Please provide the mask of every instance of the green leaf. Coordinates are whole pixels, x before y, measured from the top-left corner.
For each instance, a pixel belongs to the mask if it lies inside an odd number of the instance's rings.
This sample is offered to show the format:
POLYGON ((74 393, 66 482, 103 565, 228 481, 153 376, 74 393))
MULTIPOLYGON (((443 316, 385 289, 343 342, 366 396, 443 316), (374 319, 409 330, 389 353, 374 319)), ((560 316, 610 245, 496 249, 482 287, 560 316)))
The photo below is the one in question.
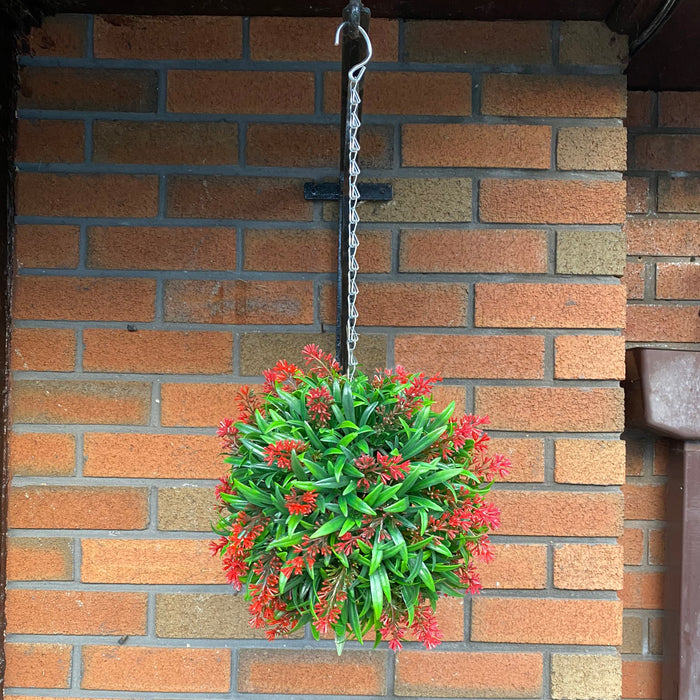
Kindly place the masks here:
POLYGON ((341 515, 334 518, 325 523, 310 535, 311 539, 322 537, 328 535, 341 529, 345 521, 345 517, 341 515))
POLYGON ((363 645, 363 637, 361 624, 356 602, 354 596, 350 595, 346 603, 348 610, 348 617, 351 628, 357 640, 363 645))
POLYGON ((405 511, 408 507, 409 503, 407 498, 405 497, 388 506, 384 507, 385 512, 393 513, 397 513, 405 511))
POLYGON ((349 505, 354 509, 361 512, 372 516, 376 515, 376 511, 365 503, 364 501, 354 494, 349 494, 347 497, 349 505))
POLYGON ((350 531, 357 521, 353 518, 347 517, 340 531, 338 536, 341 537, 349 531, 350 531))
POLYGON ((419 480, 418 482, 420 490, 423 490, 435 485, 449 480, 463 472, 462 467, 459 468, 443 469, 425 478, 419 480))
POLYGON ((380 531, 379 529, 372 548, 372 553, 370 563, 369 574, 371 575, 377 570, 380 565, 382 561, 383 555, 383 548, 378 540, 378 536, 380 531))
POLYGON ((347 383, 343 386, 342 395, 342 402, 344 414, 348 421, 355 423, 355 413, 354 409, 352 389, 349 383, 347 383))
POLYGON ((348 508, 347 499, 346 497, 341 495, 338 499, 338 504, 340 511, 343 515, 347 517, 348 513, 348 508))
POLYGON ((298 458, 295 450, 291 451, 290 459, 292 470, 296 477, 301 480, 306 480, 308 477, 308 475, 302 466, 298 458))
POLYGON ((421 439, 416 439, 417 432, 404 446, 401 451, 402 456, 404 459, 408 459, 422 452, 439 438, 445 431, 445 426, 441 426, 425 434, 421 439))
POLYGON ((435 583, 433 578, 430 572, 424 562, 421 562, 421 567, 418 573, 419 577, 429 590, 435 591, 435 583))
POLYGON ((379 620, 381 616, 383 607, 383 599, 381 576, 378 571, 370 575, 370 590, 375 622, 379 620))
POLYGON ((382 589, 387 601, 391 602, 391 589, 390 582, 385 568, 382 564, 377 571, 380 577, 380 581, 382 589))

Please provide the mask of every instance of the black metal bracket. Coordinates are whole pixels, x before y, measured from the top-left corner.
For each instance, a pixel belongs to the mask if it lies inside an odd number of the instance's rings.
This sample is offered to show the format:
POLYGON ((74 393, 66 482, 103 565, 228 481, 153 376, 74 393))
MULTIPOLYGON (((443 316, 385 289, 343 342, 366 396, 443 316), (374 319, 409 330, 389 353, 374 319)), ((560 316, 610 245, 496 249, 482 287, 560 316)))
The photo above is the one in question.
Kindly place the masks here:
MULTIPOLYGON (((323 201, 337 201, 341 199, 341 192, 340 183, 318 183, 308 182, 304 184, 304 196, 306 200, 323 201)), ((391 184, 385 183, 378 184, 370 183, 358 183, 358 187, 360 194, 360 201, 391 201, 393 194, 393 188, 391 184)))

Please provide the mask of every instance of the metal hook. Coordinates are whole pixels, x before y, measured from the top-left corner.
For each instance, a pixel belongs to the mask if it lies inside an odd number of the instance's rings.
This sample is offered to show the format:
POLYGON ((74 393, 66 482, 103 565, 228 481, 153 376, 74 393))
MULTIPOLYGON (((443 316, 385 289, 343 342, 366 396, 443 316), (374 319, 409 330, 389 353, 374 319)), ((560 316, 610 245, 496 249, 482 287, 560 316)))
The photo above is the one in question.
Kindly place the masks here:
MULTIPOLYGON (((359 70, 364 68, 368 64, 371 59, 373 52, 371 41, 366 31, 361 25, 357 25, 357 28, 364 39, 366 43, 367 51, 367 57, 351 68, 349 72, 355 74, 359 70)), ((346 20, 341 23, 336 30, 335 39, 335 46, 339 45, 341 31, 345 25, 352 25, 352 23, 346 20)))

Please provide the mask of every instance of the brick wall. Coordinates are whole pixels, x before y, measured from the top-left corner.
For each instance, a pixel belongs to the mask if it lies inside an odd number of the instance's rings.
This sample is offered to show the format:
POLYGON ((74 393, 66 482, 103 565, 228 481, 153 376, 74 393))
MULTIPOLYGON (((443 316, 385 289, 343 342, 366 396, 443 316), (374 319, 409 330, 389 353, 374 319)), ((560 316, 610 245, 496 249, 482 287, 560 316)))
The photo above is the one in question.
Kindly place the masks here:
POLYGON ((516 469, 494 497, 503 512, 495 563, 482 569, 486 590, 480 598, 444 601, 439 610, 446 642, 430 654, 411 642, 397 655, 350 646, 339 660, 330 642, 314 643, 308 635, 270 646, 247 626, 243 598, 232 595, 207 550, 213 483, 221 470, 212 425, 233 411, 234 390, 281 356, 295 361, 304 342, 333 346, 334 206, 303 201, 302 182, 337 176, 338 53, 331 43, 336 20, 89 17, 51 19, 33 38, 34 56, 23 58, 19 132, 11 463, 7 681, 11 695, 96 698, 215 698, 230 693, 559 698, 619 696, 622 562, 623 403, 618 381, 624 374, 624 240, 625 112, 624 41, 597 24, 372 21, 376 61, 367 75, 362 157, 365 178, 394 183, 393 202, 362 205, 359 357, 368 368, 398 362, 446 376, 439 398, 491 416, 496 447, 511 454, 516 469))
MULTIPOLYGON (((628 254, 625 277, 629 297, 626 334, 629 345, 700 349, 700 264, 694 261, 700 247, 700 93, 630 92, 628 98, 629 158, 627 240, 628 254)), ((660 698, 663 625, 664 491, 669 445, 667 440, 638 432, 630 432, 627 437, 627 477, 625 491, 625 525, 624 544, 625 560, 623 660, 623 698, 660 698)))

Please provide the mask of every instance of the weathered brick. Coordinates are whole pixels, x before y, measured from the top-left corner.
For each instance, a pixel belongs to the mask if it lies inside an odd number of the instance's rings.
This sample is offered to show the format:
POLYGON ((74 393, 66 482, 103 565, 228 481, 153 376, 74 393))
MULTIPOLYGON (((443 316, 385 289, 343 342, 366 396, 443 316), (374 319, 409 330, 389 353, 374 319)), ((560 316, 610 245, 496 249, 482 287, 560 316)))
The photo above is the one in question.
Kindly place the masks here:
POLYGON ((15 238, 15 254, 18 268, 75 268, 79 262, 79 250, 80 230, 78 226, 62 225, 33 225, 16 225, 15 238))
POLYGON ((87 256, 86 266, 90 268, 115 269, 181 270, 231 270, 236 268, 236 229, 227 227, 148 227, 115 226, 111 227, 88 227, 87 256))
POLYGON ((51 424, 123 424, 146 425, 149 421, 151 386, 145 383, 106 381, 53 381, 27 380, 14 382, 11 397, 11 409, 14 421, 18 423, 51 424))
POLYGON ((445 378, 468 378, 535 379, 543 377, 544 342, 543 336, 487 335, 482 336, 442 335, 400 335, 395 340, 395 356, 396 362, 410 368, 417 368, 430 374, 440 373, 445 378))
POLYGON ((646 447, 646 441, 642 440, 636 440, 629 437, 625 438, 626 448, 626 476, 637 476, 642 474, 644 470, 645 455, 646 447))
POLYGON ((219 560, 212 557, 208 550, 208 540, 160 539, 152 540, 96 539, 83 539, 82 544, 82 556, 81 579, 84 583, 173 584, 183 585, 192 584, 222 584, 226 581, 219 560))
POLYGON ((565 654, 552 654, 551 684, 551 697, 556 700, 581 700, 585 698, 603 698, 611 700, 619 698, 621 693, 622 671, 621 660, 618 655, 601 655, 585 654, 581 655, 565 654))
POLYGON ((25 109, 132 112, 155 112, 157 107, 157 92, 158 76, 155 70, 34 66, 25 66, 20 70, 19 108, 25 109))
MULTIPOLYGON (((337 268, 337 259, 338 235, 336 231, 297 229, 249 229, 244 232, 244 269, 280 272, 335 272, 337 268), (275 255, 274 250, 283 250, 285 255, 275 255)), ((379 230, 358 233, 360 243, 357 253, 358 264, 363 272, 372 273, 390 272, 391 266, 391 232, 379 230)))
POLYGON ((81 687, 87 689, 130 691, 149 691, 195 693, 208 692, 213 693, 228 692, 230 688, 230 649, 133 647, 123 646, 84 646, 82 650, 83 668, 81 687))
POLYGON ((634 137, 630 169, 671 171, 693 171, 700 170, 700 134, 641 134, 634 137))
POLYGON ((622 697, 638 699, 657 699, 662 697, 662 665, 661 661, 633 660, 624 660, 622 664, 622 697))
POLYGON ((501 523, 499 534, 508 535, 579 537, 617 537, 622 533, 623 501, 619 493, 586 493, 555 491, 529 491, 499 490, 492 493, 490 499, 501 509, 501 523), (571 517, 572 512, 577 514, 575 519, 571 517))
MULTIPOLYGON (((212 428, 224 417, 236 418, 238 414, 236 407, 236 396, 242 385, 227 383, 223 384, 207 383, 203 384, 181 383, 164 383, 161 387, 161 425, 168 426, 204 427, 212 428)), ((186 460, 192 459, 188 454, 186 460)))
POLYGON ((628 299, 643 299, 645 293, 646 267, 644 262, 627 262, 625 266, 625 271, 621 279, 622 284, 626 287, 628 299))
POLYGON ((494 561, 484 565, 477 565, 482 583, 486 589, 544 589, 547 584, 547 550, 545 546, 539 545, 527 545, 505 544, 495 546, 495 557, 494 561))
POLYGON ((21 172, 17 175, 17 193, 16 198, 18 214, 26 216, 110 217, 144 217, 155 216, 158 211, 158 178, 153 175, 134 175, 107 173, 91 174, 75 173, 21 172))
POLYGON ((624 76, 592 75, 583 76, 573 75, 526 75, 505 73, 485 75, 483 83, 482 114, 512 116, 573 117, 624 117, 626 113, 626 81, 624 76))
POLYGON ((16 278, 13 299, 13 316, 18 319, 95 321, 150 321, 154 318, 156 281, 147 279, 54 277, 32 276, 27 275, 16 278))
POLYGON ((673 444, 671 440, 660 436, 656 436, 653 441, 653 475, 666 475, 668 472, 670 455, 670 451, 673 444))
POLYGON ((649 618, 648 642, 649 646, 649 653, 661 656, 663 655, 664 619, 656 617, 658 618, 649 618))
POLYGON ((629 217, 624 224, 623 229, 627 236, 629 255, 657 255, 690 256, 696 255, 700 247, 700 220, 629 217))
POLYGON ((313 282, 304 280, 180 280, 166 280, 165 287, 164 312, 166 321, 181 323, 258 324, 313 324, 313 282))
POLYGON ((467 698, 471 697, 488 698, 515 697, 522 698, 539 697, 542 689, 542 654, 525 653, 433 652, 415 651, 400 651, 396 659, 395 684, 396 694, 402 696, 456 697, 467 698))
POLYGON ((88 17, 83 14, 61 14, 56 16, 50 16, 42 18, 41 26, 32 28, 29 38, 29 53, 34 56, 81 57, 85 55, 87 26, 88 17))
POLYGON ((311 655, 302 650, 240 649, 239 654, 238 693, 274 693, 335 695, 339 693, 367 695, 382 695, 386 693, 386 674, 387 654, 381 651, 347 651, 341 656, 330 650, 317 650, 311 655))
MULTIPOLYGON (((250 166, 287 167, 336 167, 340 145, 340 131, 338 125, 282 124, 259 123, 248 125, 246 139, 246 164, 250 166)), ((362 146, 358 161, 361 168, 391 168, 393 159, 393 127, 371 125, 362 129, 362 146)))
POLYGON ((560 439, 555 442, 556 463, 554 476, 556 482, 563 483, 610 485, 617 484, 623 484, 625 479, 625 443, 620 440, 560 439))
POLYGON ((684 92, 669 92, 659 92, 659 126, 667 127, 694 128, 700 127, 700 96, 696 91, 684 92))
POLYGON ((619 648, 620 653, 625 654, 642 654, 643 647, 642 630, 642 619, 638 617, 633 617, 627 616, 623 618, 623 640, 622 644, 619 648))
POLYGON ((635 484, 629 482, 622 487, 625 498, 625 517, 629 520, 665 520, 665 486, 661 484, 635 484))
POLYGON ((654 529, 649 531, 648 556, 649 564, 662 566, 665 562, 665 529, 654 529))
POLYGON ((559 129, 557 141, 557 169, 562 170, 580 170, 625 171, 627 163, 627 130, 622 127, 569 127, 559 129))
POLYGON ((50 476, 68 476, 74 472, 75 464, 75 436, 68 434, 32 433, 11 433, 9 441, 9 467, 12 475, 33 476, 45 475, 50 476))
POLYGON ((144 529, 148 523, 148 493, 146 489, 136 488, 76 487, 62 486, 25 486, 12 488, 9 501, 8 520, 10 527, 42 529, 111 529, 115 530, 144 529))
POLYGON ((643 572, 629 571, 624 573, 624 587, 622 593, 622 598, 625 609, 663 609, 664 605, 663 599, 664 595, 664 572, 643 572))
POLYGON ((700 299, 700 263, 684 262, 673 262, 669 263, 656 263, 656 297, 660 299, 682 299, 695 300, 700 299))
POLYGON ((602 645, 616 645, 621 643, 622 623, 622 604, 618 601, 606 600, 477 598, 472 601, 472 620, 471 641, 490 642, 504 642, 542 644, 602 645))
POLYGON ((549 22, 532 21, 527 22, 509 21, 489 22, 475 21, 460 21, 452 19, 448 21, 407 21, 405 25, 405 44, 406 60, 420 62, 454 63, 551 64, 551 39, 549 22))
POLYGON ((642 564, 644 555, 644 530, 637 528, 625 527, 622 537, 618 540, 623 548, 623 564, 628 565, 637 566, 642 564))
POLYGON ((623 553, 621 545, 565 545, 554 548, 553 569, 555 587, 562 589, 589 590, 621 590, 623 585, 623 553))
POLYGON ((700 213, 700 177, 690 176, 684 174, 678 175, 661 175, 658 180, 658 203, 657 208, 659 212, 686 213, 700 213))
POLYGON ((489 444, 491 453, 503 454, 511 460, 512 464, 511 473, 503 480, 510 483, 542 482, 544 478, 544 445, 542 440, 527 438, 513 438, 491 437, 489 444))
MULTIPOLYGON (((189 486, 183 487, 163 488, 158 490, 158 529, 171 531, 210 532, 213 523, 219 518, 215 510, 214 488, 200 488, 189 486)), ((219 471, 224 472, 225 465, 221 464, 219 471)))
POLYGON ((8 537, 7 542, 7 581, 67 581, 73 579, 73 556, 70 539, 64 538, 8 537))
POLYGON ((621 231, 561 231, 557 233, 556 270, 558 274, 577 274, 610 275, 619 276, 623 275, 626 256, 626 243, 624 235, 621 231))
POLYGON ((239 114, 309 114, 314 112, 314 74, 310 72, 268 71, 263 74, 257 71, 183 70, 170 70, 168 74, 167 109, 172 112, 239 114))
POLYGON ((313 204, 304 200, 302 190, 302 181, 293 179, 253 177, 176 175, 168 178, 167 193, 167 215, 176 218, 207 218, 311 221, 313 212, 313 204))
POLYGON ((555 338, 555 378, 562 379, 625 379, 625 338, 620 336, 586 335, 562 335, 555 338))
POLYGON ((84 329, 83 334, 84 351, 83 358, 83 370, 88 371, 129 373, 133 372, 142 373, 215 374, 232 372, 233 334, 229 332, 159 331, 142 330, 134 331, 115 329, 84 329))
MULTIPOLYGON (((645 177, 631 177, 629 176, 624 178, 627 184, 627 210, 628 214, 637 213, 646 213, 649 209, 649 180, 645 177)), ((629 218, 626 220, 629 222, 629 218)))
MULTIPOLYGON (((132 478, 210 479, 217 478, 224 470, 219 458, 219 441, 212 435, 184 435, 166 434, 110 433, 89 432, 84 435, 84 472, 85 476, 132 478)), ((221 389, 221 385, 210 385, 217 389, 221 389)), ((222 413, 217 420, 225 417, 222 413)), ((230 408, 235 409, 232 402, 230 408)))
POLYGON ((628 306, 627 311, 626 337, 627 341, 696 343, 700 341, 700 324, 698 320, 700 313, 700 305, 640 305, 636 304, 628 306))
POLYGON ((7 629, 8 633, 27 634, 79 635, 107 635, 146 634, 147 593, 35 590, 14 589, 7 592, 7 629))
POLYGON ((93 162, 105 163, 164 164, 211 165, 231 165, 238 163, 238 128, 236 124, 221 122, 158 122, 97 120, 93 126, 93 162))
POLYGON ((479 207, 481 219, 488 222, 523 223, 606 224, 624 222, 626 215, 626 190, 624 181, 572 180, 483 179, 480 186, 479 207))
POLYGON ((575 64, 587 66, 594 65, 612 65, 625 67, 628 59, 627 43, 627 36, 613 32, 604 22, 580 21, 567 21, 562 23, 560 29, 559 62, 563 64, 575 64))
POLYGON ((619 328, 625 326, 625 289, 620 285, 553 283, 534 284, 526 283, 482 283, 475 286, 475 325, 485 327, 528 328, 619 328))
POLYGON ((4 680, 5 687, 36 688, 66 688, 70 687, 71 659, 72 646, 64 644, 12 643, 5 643, 5 656, 6 670, 4 680))
POLYGON ((81 163, 84 159, 84 125, 82 121, 64 120, 19 120, 17 126, 17 146, 15 156, 16 162, 65 163, 81 163))
POLYGON ((548 169, 550 165, 551 126, 463 124, 404 124, 402 128, 402 166, 510 168, 548 169))
POLYGON ((651 126, 652 114, 652 93, 648 91, 628 91, 627 114, 624 121, 625 126, 629 128, 651 126))
POLYGON ((568 432, 620 432, 624 426, 623 391, 613 388, 535 387, 476 387, 476 413, 490 415, 492 427, 497 430, 510 430, 568 432))
POLYGON ((241 57, 242 35, 242 17, 208 16, 143 16, 101 15, 94 18, 94 55, 98 58, 155 60, 171 60, 180 59, 195 60, 218 59, 236 59, 241 57))
MULTIPOLYGON (((250 18, 250 53, 253 60, 262 61, 340 61, 340 49, 334 45, 332 40, 338 23, 334 18, 320 17, 267 17, 258 16, 250 18)), ((374 61, 396 61, 398 52, 398 21, 372 17, 371 30, 374 61)))
POLYGON ((76 342, 74 329, 22 328, 14 328, 11 335, 11 351, 10 364, 12 370, 35 371, 71 371, 75 369, 76 342))
MULTIPOLYGON (((457 273, 542 273, 547 271, 547 234, 543 231, 517 229, 458 230, 452 229, 403 229, 400 234, 399 267, 400 272, 457 273)), ((360 261, 360 269, 365 269, 360 261)))

